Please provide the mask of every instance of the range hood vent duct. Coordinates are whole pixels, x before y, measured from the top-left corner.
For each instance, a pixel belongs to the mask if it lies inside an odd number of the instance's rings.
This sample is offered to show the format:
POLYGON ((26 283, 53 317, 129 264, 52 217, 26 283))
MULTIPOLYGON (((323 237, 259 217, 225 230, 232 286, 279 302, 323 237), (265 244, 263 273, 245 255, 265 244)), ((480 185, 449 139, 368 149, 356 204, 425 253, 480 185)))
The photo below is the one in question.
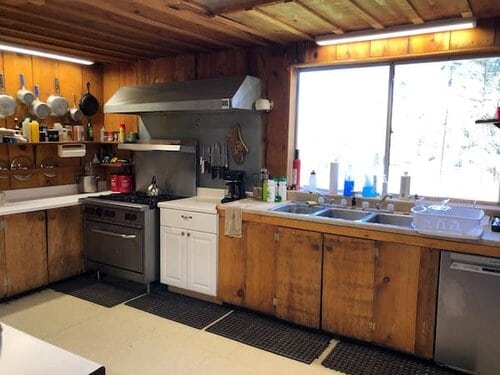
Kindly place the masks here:
POLYGON ((223 111, 236 110, 253 110, 255 101, 260 98, 261 90, 260 79, 251 76, 234 77, 145 85, 124 87, 118 89, 115 93, 104 105, 104 113, 142 114, 147 113, 223 111))

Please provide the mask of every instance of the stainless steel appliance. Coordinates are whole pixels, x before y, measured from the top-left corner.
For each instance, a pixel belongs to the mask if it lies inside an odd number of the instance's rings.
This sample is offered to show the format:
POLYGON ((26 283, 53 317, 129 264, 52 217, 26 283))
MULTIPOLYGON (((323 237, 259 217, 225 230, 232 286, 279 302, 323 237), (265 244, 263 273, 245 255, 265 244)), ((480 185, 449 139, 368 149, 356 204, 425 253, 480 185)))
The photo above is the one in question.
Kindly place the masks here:
POLYGON ((435 360, 440 363, 470 373, 485 375, 500 375, 500 258, 493 258, 442 251, 440 269, 438 305, 436 328, 435 360))
POLYGON ((110 194, 82 199, 84 218, 84 235, 87 269, 105 273, 146 284, 159 279, 159 215, 157 207, 157 202, 182 198, 184 197, 170 194, 155 196, 148 196, 143 193, 132 193, 130 194, 110 194))
POLYGON ((196 147, 192 146, 188 152, 172 152, 147 149, 134 153, 135 175, 135 193, 110 194, 80 199, 83 206, 84 222, 84 245, 87 269, 105 273, 146 284, 159 279, 159 215, 158 202, 194 196, 196 192, 196 147), (152 176, 156 176, 159 191, 164 193, 154 196, 147 195, 146 190, 151 181, 152 176))

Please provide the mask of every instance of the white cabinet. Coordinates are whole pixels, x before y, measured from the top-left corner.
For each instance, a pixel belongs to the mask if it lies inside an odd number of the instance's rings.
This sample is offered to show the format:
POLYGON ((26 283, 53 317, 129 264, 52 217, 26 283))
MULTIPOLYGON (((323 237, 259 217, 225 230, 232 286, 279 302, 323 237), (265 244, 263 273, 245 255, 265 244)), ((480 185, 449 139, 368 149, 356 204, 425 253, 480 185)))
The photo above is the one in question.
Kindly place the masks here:
POLYGON ((212 214, 161 208, 160 271, 160 281, 165 284, 213 296, 216 296, 217 266, 217 216, 212 214))

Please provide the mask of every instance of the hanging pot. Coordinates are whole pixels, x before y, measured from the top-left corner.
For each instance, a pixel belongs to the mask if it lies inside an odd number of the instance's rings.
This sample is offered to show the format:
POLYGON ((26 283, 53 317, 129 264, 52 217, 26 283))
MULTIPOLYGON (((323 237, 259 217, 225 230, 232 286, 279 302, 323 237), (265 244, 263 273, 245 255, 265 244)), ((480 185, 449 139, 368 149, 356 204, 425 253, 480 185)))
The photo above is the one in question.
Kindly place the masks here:
POLYGON ((60 95, 59 83, 58 78, 54 79, 55 94, 48 96, 47 103, 51 110, 50 114, 53 116, 60 117, 65 115, 68 111, 69 106, 67 101, 64 97, 60 95))
POLYGON ((81 110, 76 104, 76 97, 74 93, 73 94, 73 106, 70 110, 70 116, 72 120, 78 123, 82 121, 83 117, 83 114, 81 110))
POLYGON ((97 112, 99 108, 99 104, 97 100, 90 92, 90 82, 87 82, 86 87, 87 85, 87 92, 80 100, 79 107, 84 115, 87 116, 92 116, 97 112))
POLYGON ((44 119, 49 116, 51 111, 50 107, 39 99, 39 92, 38 87, 36 84, 34 87, 34 91, 35 99, 31 104, 29 107, 28 112, 33 116, 40 119, 44 119))
POLYGON ((33 93, 25 88, 25 83, 24 74, 21 73, 19 76, 20 80, 20 88, 17 92, 17 98, 20 103, 24 104, 29 105, 34 101, 35 97, 33 93))
POLYGON ((4 88, 4 84, 3 73, 0 73, 0 119, 3 119, 8 117, 14 114, 16 109, 16 102, 14 98, 6 94, 4 88))

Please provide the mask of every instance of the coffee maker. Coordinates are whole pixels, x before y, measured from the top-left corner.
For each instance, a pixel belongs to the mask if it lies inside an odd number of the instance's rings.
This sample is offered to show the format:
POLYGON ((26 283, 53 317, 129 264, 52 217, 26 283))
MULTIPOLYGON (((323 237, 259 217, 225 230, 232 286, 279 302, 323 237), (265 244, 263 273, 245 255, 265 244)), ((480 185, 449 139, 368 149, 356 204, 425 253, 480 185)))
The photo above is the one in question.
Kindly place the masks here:
POLYGON ((246 197, 244 183, 245 175, 245 171, 233 170, 228 170, 223 172, 223 179, 227 187, 226 196, 220 201, 223 203, 229 202, 245 198, 246 197))

